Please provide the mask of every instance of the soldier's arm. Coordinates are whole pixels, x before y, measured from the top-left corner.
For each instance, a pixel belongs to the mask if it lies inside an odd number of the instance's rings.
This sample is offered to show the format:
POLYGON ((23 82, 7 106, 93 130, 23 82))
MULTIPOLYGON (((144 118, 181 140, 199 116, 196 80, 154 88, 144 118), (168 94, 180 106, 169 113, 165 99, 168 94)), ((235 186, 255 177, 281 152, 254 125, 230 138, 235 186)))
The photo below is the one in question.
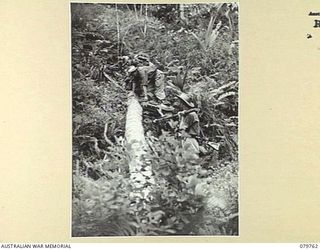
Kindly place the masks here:
POLYGON ((139 68, 139 72, 141 79, 141 86, 143 91, 143 95, 144 99, 148 100, 147 92, 147 88, 148 76, 146 70, 142 67, 139 68))
POLYGON ((146 100, 147 102, 148 98, 147 91, 147 86, 145 85, 142 86, 143 90, 143 94, 144 100, 146 100))

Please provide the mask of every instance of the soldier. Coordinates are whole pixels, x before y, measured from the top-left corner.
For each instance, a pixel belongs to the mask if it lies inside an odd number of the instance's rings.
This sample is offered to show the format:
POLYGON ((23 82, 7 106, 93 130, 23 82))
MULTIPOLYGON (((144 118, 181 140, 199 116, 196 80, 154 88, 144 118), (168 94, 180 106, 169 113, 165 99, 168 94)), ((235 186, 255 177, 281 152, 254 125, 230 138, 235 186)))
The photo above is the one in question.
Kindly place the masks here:
POLYGON ((181 111, 179 112, 180 116, 179 129, 179 134, 182 139, 182 145, 185 152, 186 152, 185 157, 189 159, 198 159, 200 150, 199 149, 199 145, 198 141, 200 130, 199 117, 195 111, 189 112, 187 111, 195 107, 191 100, 190 96, 182 92, 178 97, 178 104, 181 111))
POLYGON ((163 72, 158 69, 154 64, 150 62, 150 59, 148 55, 144 53, 140 53, 135 56, 130 67, 128 71, 132 83, 129 88, 133 90, 137 95, 142 96, 144 101, 148 101, 149 97, 155 99, 161 103, 166 97, 164 89, 165 89, 164 75, 163 72))

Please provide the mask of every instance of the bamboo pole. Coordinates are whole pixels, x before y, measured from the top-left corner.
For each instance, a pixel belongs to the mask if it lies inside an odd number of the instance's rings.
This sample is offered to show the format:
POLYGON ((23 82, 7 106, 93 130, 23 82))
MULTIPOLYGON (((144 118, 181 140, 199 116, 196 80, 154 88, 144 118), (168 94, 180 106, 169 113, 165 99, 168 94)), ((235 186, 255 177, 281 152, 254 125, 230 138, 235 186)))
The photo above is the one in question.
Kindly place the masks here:
POLYGON ((121 46, 120 41, 120 27, 119 22, 118 9, 117 4, 115 5, 116 9, 116 14, 117 34, 118 50, 118 61, 119 59, 121 46))

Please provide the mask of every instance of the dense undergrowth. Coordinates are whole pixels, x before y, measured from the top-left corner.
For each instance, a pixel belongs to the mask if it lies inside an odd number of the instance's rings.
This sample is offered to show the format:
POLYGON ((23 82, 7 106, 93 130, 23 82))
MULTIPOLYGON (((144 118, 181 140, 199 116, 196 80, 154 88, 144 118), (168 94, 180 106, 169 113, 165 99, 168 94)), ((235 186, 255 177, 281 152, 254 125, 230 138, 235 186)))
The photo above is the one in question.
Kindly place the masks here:
MULTIPOLYGON (((73 236, 166 235, 238 235, 238 229, 238 73, 238 16, 236 4, 196 5, 185 5, 183 19, 177 10, 178 5, 135 5, 72 4, 72 76, 73 112, 73 197, 72 208, 73 236), (191 94, 195 103, 200 109, 199 115, 202 131, 202 145, 209 153, 200 157, 197 161, 188 160, 181 150, 180 141, 176 139, 174 131, 154 124, 144 124, 147 140, 151 149, 147 156, 151 163, 155 181, 148 201, 133 199, 130 195, 132 190, 128 165, 129 157, 125 144, 124 136, 127 93, 124 86, 124 80, 126 75, 125 66, 119 58, 132 55, 139 52, 147 52, 154 62, 166 75, 166 82, 172 87, 179 85, 178 76, 180 68, 185 78, 183 90, 191 94), (209 147, 211 142, 220 147, 209 147)), ((168 101, 174 101, 173 88, 167 88, 168 101)))

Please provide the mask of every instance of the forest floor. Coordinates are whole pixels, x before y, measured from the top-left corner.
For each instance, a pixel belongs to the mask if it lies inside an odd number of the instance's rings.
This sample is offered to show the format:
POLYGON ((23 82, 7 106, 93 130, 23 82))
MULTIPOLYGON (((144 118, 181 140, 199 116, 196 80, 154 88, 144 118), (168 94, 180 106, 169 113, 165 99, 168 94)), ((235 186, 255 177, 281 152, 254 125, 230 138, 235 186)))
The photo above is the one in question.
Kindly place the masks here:
POLYGON ((163 5, 140 5, 72 4, 72 81, 73 135, 73 179, 72 210, 73 236, 190 235, 238 235, 238 25, 237 6, 232 4, 190 5, 186 12, 185 20, 181 20, 174 8, 163 5), (190 161, 181 157, 181 142, 177 139, 173 128, 178 125, 178 121, 152 123, 153 115, 144 115, 143 124, 146 138, 152 149, 148 156, 151 163, 155 183, 150 194, 153 198, 149 200, 136 200, 131 197, 132 190, 129 167, 130 158, 125 140, 126 106, 128 92, 125 88, 125 79, 127 75, 127 67, 121 59, 125 56, 129 58, 140 52, 148 53, 165 75, 167 99, 169 103, 174 102, 176 90, 188 93, 197 107, 202 133, 200 144, 209 153, 201 155, 198 161, 190 161))

